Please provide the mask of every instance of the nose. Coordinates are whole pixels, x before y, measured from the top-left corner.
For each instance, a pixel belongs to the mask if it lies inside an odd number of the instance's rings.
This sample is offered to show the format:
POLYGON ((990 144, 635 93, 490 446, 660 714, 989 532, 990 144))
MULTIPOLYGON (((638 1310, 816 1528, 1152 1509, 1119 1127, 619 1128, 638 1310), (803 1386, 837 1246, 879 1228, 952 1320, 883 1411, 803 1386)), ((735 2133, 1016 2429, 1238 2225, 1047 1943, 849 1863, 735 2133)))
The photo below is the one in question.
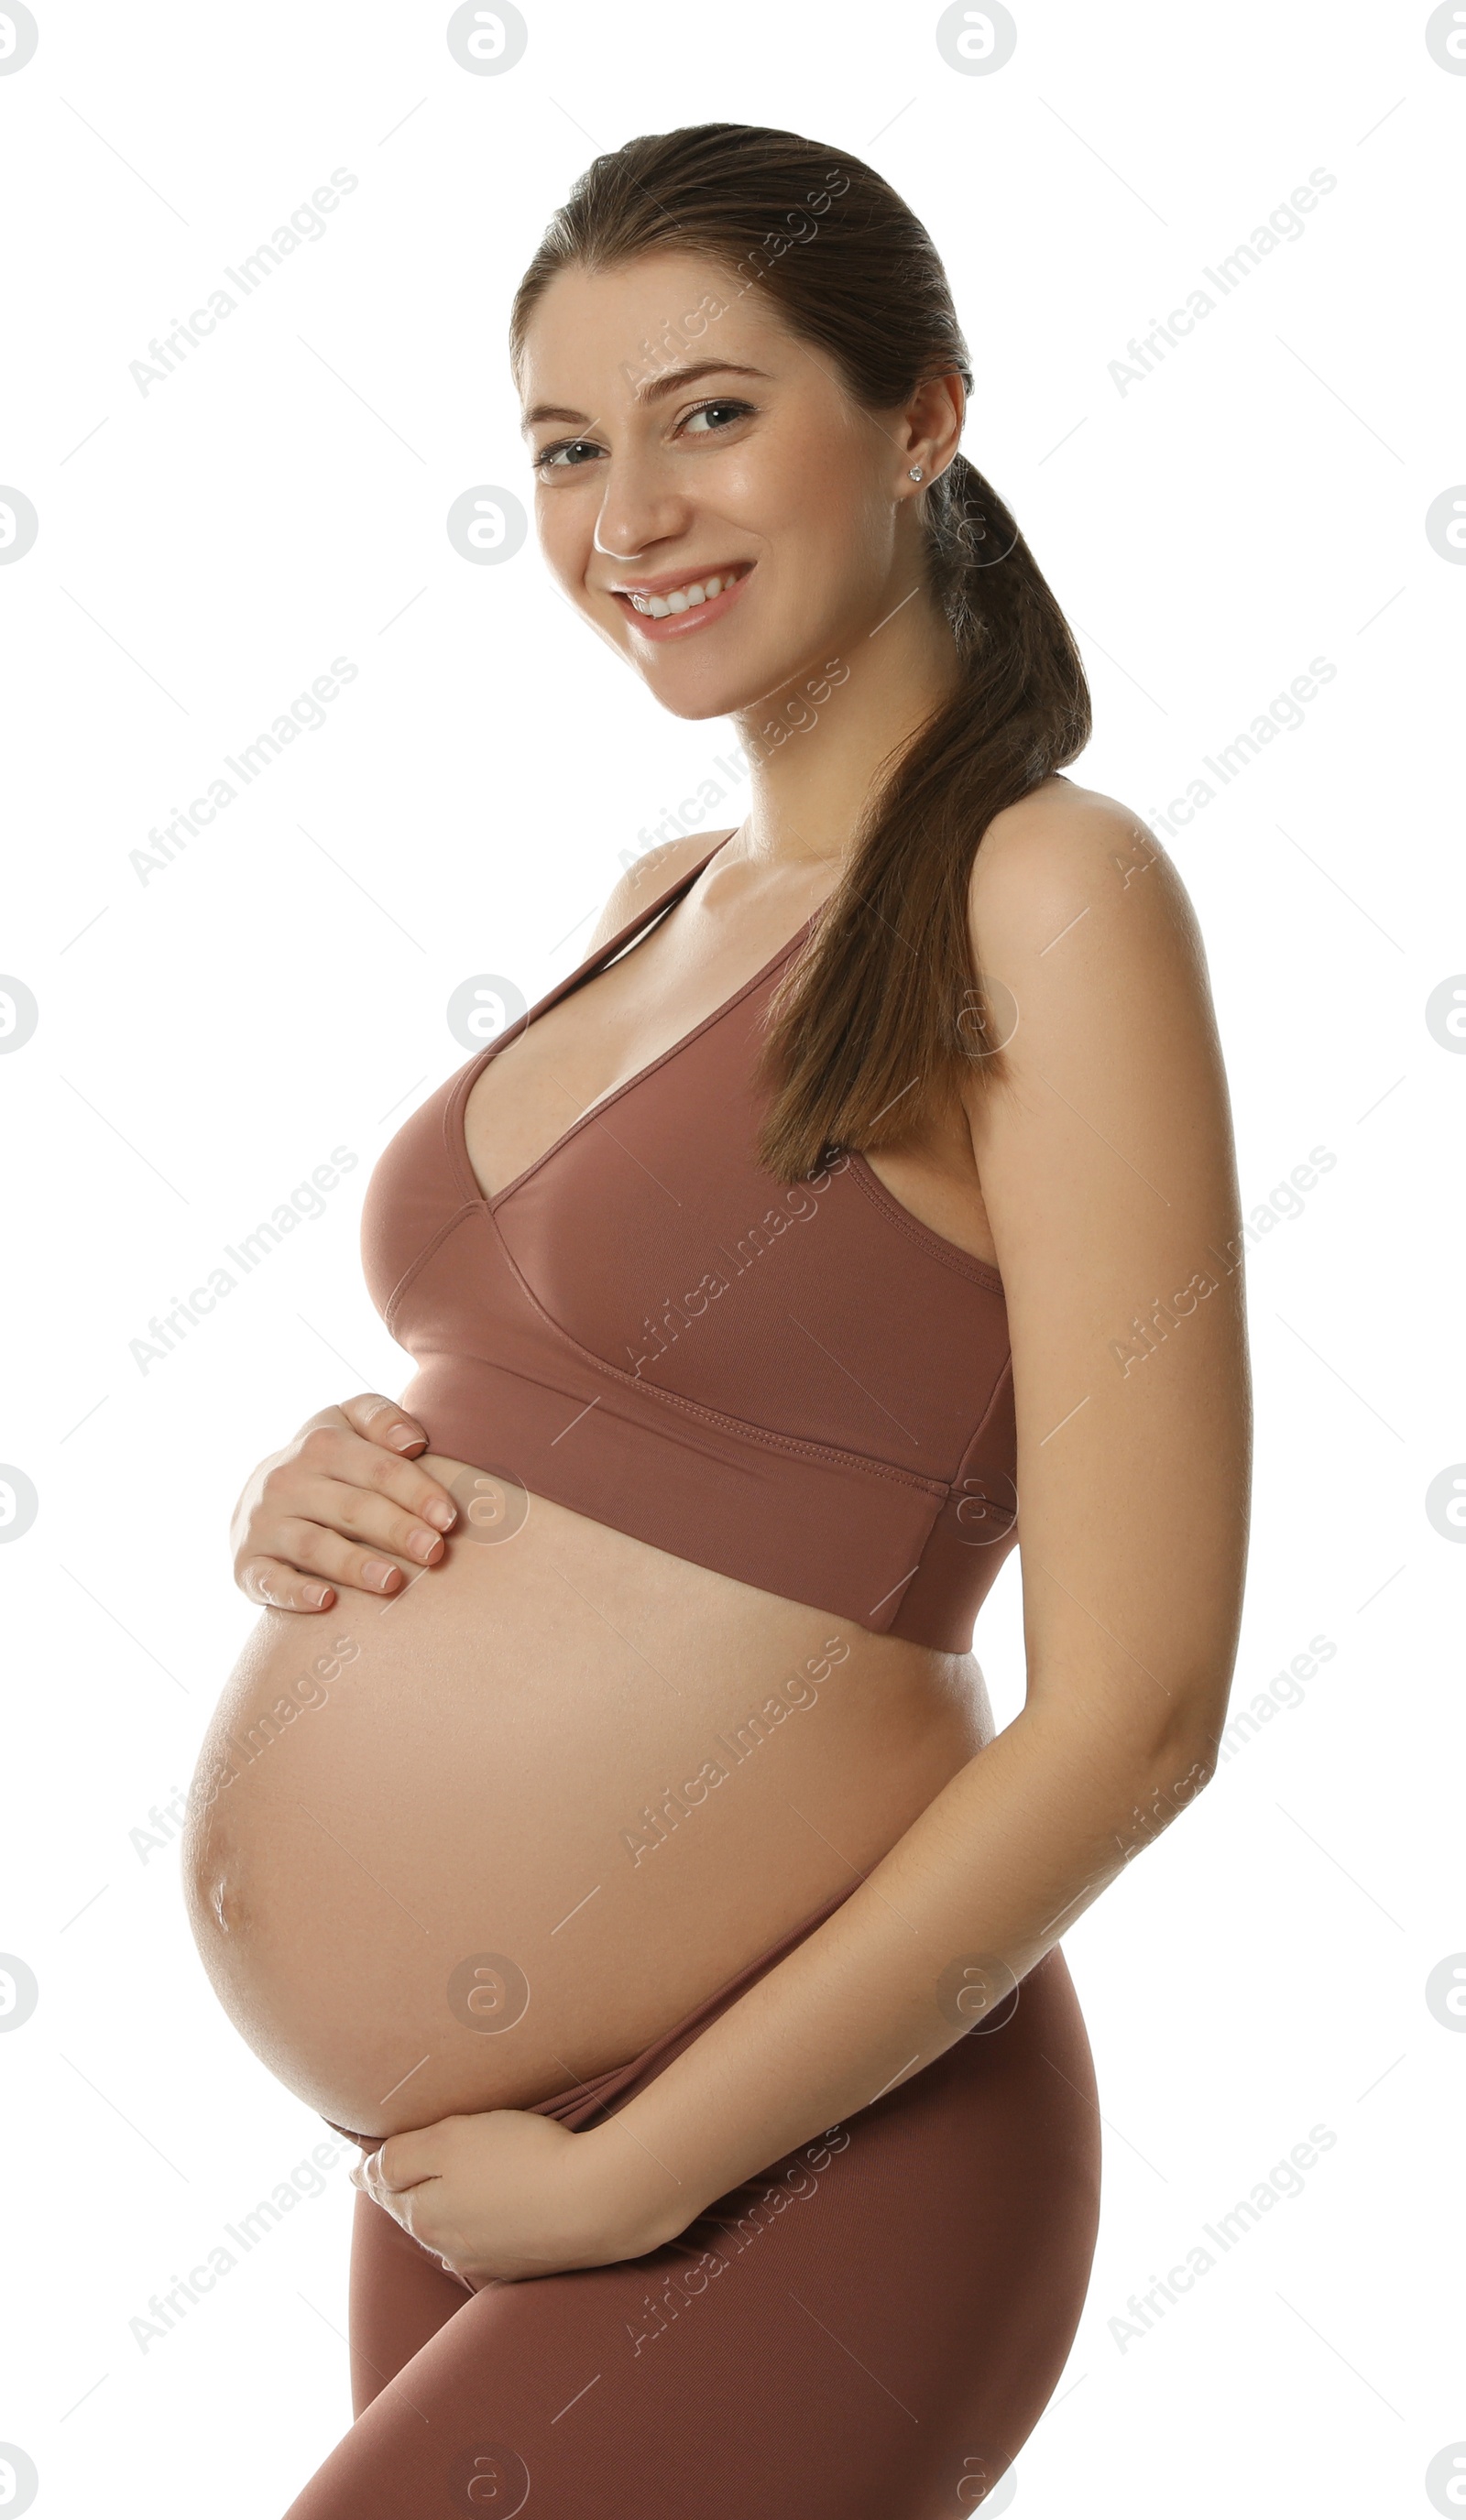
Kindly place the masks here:
POLYGON ((606 467, 602 498, 594 528, 594 547, 599 554, 623 562, 637 562, 654 544, 684 532, 689 503, 673 487, 658 455, 628 450, 611 457, 606 467))

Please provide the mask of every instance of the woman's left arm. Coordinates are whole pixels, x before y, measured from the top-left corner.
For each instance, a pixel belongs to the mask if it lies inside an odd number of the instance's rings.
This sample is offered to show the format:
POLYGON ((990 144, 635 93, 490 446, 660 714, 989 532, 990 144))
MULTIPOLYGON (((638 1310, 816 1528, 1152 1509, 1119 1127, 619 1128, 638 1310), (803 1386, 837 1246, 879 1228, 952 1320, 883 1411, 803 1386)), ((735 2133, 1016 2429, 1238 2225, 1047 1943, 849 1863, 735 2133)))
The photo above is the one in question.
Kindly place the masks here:
POLYGON ((635 2180, 654 2235, 667 2238, 723 2192, 932 2062, 972 2019, 950 2002, 951 1974, 968 1958, 995 1961, 994 1994, 1025 1972, 1214 1772, 1238 1637, 1247 1545, 1251 1418, 1235 1166, 1225 1083, 1199 929, 1177 874, 1151 835, 1120 805, 1067 788, 1042 791, 995 820, 977 854, 970 896, 975 967, 1006 984, 1018 1012, 1001 1082, 977 1075, 969 1101, 975 1155, 1005 1286, 1014 1362, 1027 1693, 1022 1713, 952 1779, 835 1913, 593 2136, 615 2183, 635 2180))
MULTIPOLYGON (((1121 806, 1063 783, 998 816, 978 852, 969 895, 975 965, 1017 1004, 1017 1026, 991 1075, 975 1074, 968 1102, 976 1160, 1004 1282, 1014 1364, 1027 1692, 1021 1714, 948 1783, 837 1911, 616 2115, 568 2142, 527 2136, 526 2166, 566 2189, 591 2232, 561 2264, 638 2255, 674 2236, 719 2196, 933 2062, 972 2024, 951 1991, 971 1961, 998 1999, 1209 1778, 1215 1762, 1238 1637, 1247 1545, 1251 1417, 1234 1156, 1224 1077, 1198 926, 1178 876, 1153 837, 1121 806)), ((408 2137, 392 2139, 403 2186, 422 2173, 408 2137)))

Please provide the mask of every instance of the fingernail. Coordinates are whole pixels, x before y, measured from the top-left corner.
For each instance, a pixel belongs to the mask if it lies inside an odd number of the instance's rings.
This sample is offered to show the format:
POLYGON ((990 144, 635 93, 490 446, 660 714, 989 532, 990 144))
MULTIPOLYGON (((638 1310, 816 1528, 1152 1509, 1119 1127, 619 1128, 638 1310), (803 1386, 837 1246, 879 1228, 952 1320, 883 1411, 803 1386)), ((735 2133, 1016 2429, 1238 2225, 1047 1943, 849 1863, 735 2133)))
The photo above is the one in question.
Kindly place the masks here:
POLYGON ((391 1429, 388 1439, 390 1445, 399 1449, 414 1446, 420 1439, 416 1432, 405 1424, 398 1424, 391 1429))
POLYGON ((334 1597, 330 1588, 319 1584, 303 1587, 303 1598, 312 1607, 324 1608, 334 1597))
POLYGON ((446 1532, 457 1518, 456 1508, 446 1500, 431 1503, 423 1508, 425 1518, 431 1522, 441 1532, 446 1532))
POLYGON ((407 1544, 408 1551, 416 1558, 426 1563, 431 1554, 438 1549, 440 1542, 434 1534, 426 1532, 417 1532, 410 1537, 407 1544))
POLYGON ((379 1589, 388 1589, 399 1578, 399 1570, 384 1561, 369 1559, 364 1563, 363 1572, 368 1582, 379 1589))

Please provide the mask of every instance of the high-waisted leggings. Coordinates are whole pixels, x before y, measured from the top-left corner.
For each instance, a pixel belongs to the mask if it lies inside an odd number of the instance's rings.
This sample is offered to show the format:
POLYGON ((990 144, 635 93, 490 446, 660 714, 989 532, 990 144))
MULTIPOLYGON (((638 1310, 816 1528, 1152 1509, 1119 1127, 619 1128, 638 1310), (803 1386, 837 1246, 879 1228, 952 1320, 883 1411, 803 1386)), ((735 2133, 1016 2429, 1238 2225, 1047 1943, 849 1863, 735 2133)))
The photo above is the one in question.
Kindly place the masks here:
MULTIPOLYGON (((354 2425, 291 2507, 287 2520, 502 2520, 527 2508, 528 2520, 961 2520, 984 2501, 1036 2423, 1064 2367, 1085 2297, 1099 2215, 1099 2117, 1089 2044, 1066 1963, 1056 1947, 989 2016, 918 2075, 717 2201, 674 2241, 635 2260, 472 2290, 364 2193, 357 2198, 349 2287, 354 2425)), ((573 2129, 599 2122, 636 2094, 715 2017, 842 1904, 837 1897, 638 2058, 536 2106, 573 2129)))

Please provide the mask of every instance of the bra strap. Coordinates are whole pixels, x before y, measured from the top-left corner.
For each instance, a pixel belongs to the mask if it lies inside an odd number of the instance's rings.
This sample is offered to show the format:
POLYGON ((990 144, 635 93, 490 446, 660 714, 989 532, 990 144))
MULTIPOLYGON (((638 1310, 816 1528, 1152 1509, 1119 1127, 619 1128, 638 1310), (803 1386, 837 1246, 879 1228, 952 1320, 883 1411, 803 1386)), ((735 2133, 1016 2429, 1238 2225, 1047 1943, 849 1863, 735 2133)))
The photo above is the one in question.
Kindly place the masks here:
POLYGON ((593 964, 600 964, 603 958, 611 959, 683 898, 711 861, 734 835, 736 832, 729 832, 682 876, 599 948, 594 949, 573 976, 577 978, 593 964))
POLYGON ((593 950, 528 1012, 532 1015, 542 1014, 602 968, 673 907, 686 894, 714 856, 736 832, 737 826, 689 869, 607 940, 593 950))

